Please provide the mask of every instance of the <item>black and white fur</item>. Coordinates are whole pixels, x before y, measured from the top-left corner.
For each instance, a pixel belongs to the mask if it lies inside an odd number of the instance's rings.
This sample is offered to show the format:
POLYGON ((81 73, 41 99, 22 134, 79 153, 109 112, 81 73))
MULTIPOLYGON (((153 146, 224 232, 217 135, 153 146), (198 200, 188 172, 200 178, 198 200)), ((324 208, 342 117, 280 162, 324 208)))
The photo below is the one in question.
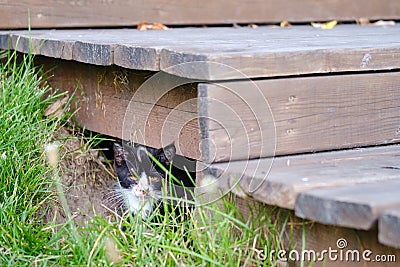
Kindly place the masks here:
POLYGON ((167 170, 175 155, 176 151, 174 144, 169 145, 163 148, 157 149, 146 148, 138 145, 134 146, 122 145, 118 143, 114 143, 113 147, 114 153, 114 167, 117 175, 118 181, 115 191, 114 200, 120 210, 125 214, 130 213, 134 216, 139 215, 143 220, 147 220, 150 215, 155 211, 160 204, 163 190, 163 179, 166 178, 166 174, 153 160, 149 158, 148 153, 154 156, 167 170))

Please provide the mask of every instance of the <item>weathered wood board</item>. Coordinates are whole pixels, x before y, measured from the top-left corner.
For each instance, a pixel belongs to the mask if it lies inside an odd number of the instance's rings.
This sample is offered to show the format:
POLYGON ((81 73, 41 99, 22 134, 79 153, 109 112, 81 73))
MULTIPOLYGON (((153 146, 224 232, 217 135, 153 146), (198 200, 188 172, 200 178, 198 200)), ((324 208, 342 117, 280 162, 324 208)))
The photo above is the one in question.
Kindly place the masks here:
POLYGON ((319 151, 370 145, 395 143, 400 141, 400 92, 399 88, 400 80, 400 71, 391 73, 380 73, 278 79, 206 84, 199 84, 199 102, 198 111, 200 120, 202 160, 206 162, 220 162, 232 160, 239 160, 297 153, 319 151))
POLYGON ((374 31, 372 27, 355 28, 345 26, 329 31, 321 31, 305 26, 302 31, 297 32, 298 27, 283 29, 278 29, 274 32, 260 32, 254 31, 252 36, 240 37, 242 41, 210 43, 209 47, 202 45, 167 47, 161 51, 160 68, 172 74, 185 77, 209 80, 220 80, 283 76, 303 74, 360 71, 383 69, 395 69, 399 68, 400 51, 399 47, 400 43, 397 37, 387 35, 381 31, 374 31), (193 61, 206 61, 203 65, 199 66, 195 73, 189 68, 170 68, 174 66, 193 61), (226 70, 225 66, 229 66, 231 70, 226 70))
MULTIPOLYGON (((294 210, 298 195, 309 190, 323 188, 327 188, 365 183, 380 182, 395 180, 400 181, 399 167, 400 145, 380 147, 356 149, 350 150, 301 155, 259 159, 247 161, 240 161, 225 163, 215 163, 208 165, 204 171, 205 176, 210 175, 217 178, 215 182, 218 188, 224 192, 232 191, 243 197, 248 196, 264 203, 294 210)), ((205 186, 198 189, 199 194, 204 193, 210 193, 209 187, 205 186)))
POLYGON ((302 193, 297 197, 295 210, 297 216, 320 222, 322 223, 358 229, 368 230, 375 226, 380 215, 387 209, 400 206, 400 196, 399 192, 400 186, 400 163, 396 167, 398 179, 390 181, 381 181, 372 183, 353 185, 348 185, 335 188, 312 190, 302 193))
POLYGON ((379 219, 378 225, 379 233, 379 241, 383 244, 394 247, 400 248, 400 205, 396 208, 386 210, 382 213, 379 219))
POLYGON ((4 0, 0 2, 0 28, 27 28, 29 13, 31 28, 83 27, 131 26, 143 21, 152 21, 170 24, 208 24, 266 22, 279 22, 284 20, 301 22, 305 21, 337 19, 342 20, 354 20, 359 18, 382 19, 400 19, 400 8, 396 0, 340 0, 334 1, 324 0, 320 1, 306 0, 291 1, 271 0, 264 1, 260 0, 248 2, 244 1, 206 1, 199 5, 195 0, 173 1, 160 0, 138 1, 131 0, 97 1, 92 0, 80 1, 52 1, 36 0, 27 2, 4 0))
MULTIPOLYGON (((75 92, 75 103, 71 108, 77 108, 77 112, 74 116, 75 120, 87 129, 104 134, 133 141, 153 147, 159 147, 167 145, 174 141, 177 147, 177 153, 194 159, 199 158, 198 142, 198 125, 197 120, 191 118, 197 118, 196 107, 196 101, 189 101, 197 97, 197 89, 190 84, 171 89, 165 94, 159 91, 162 87, 157 87, 154 82, 152 88, 146 88, 146 95, 138 94, 139 88, 143 87, 155 73, 146 71, 134 71, 115 66, 106 67, 89 65, 70 61, 57 60, 41 57, 37 57, 36 62, 43 65, 48 69, 52 69, 49 81, 53 88, 62 92, 69 91, 70 96, 75 92), (187 101, 190 105, 181 105, 187 101)), ((166 82, 162 85, 167 85, 167 79, 161 79, 166 82)))
POLYGON ((132 29, 84 30, 44 30, 0 32, 0 48, 7 48, 8 36, 11 35, 11 47, 26 53, 31 42, 32 51, 37 54, 73 60, 98 65, 118 65, 128 68, 140 70, 163 70, 174 75, 196 79, 215 80, 238 79, 261 77, 270 77, 317 73, 331 73, 352 71, 391 70, 400 68, 400 26, 386 27, 347 25, 340 25, 331 30, 316 29, 309 26, 298 26, 290 28, 279 28, 261 27, 253 29, 245 27, 239 28, 191 28, 173 29, 166 31, 140 31, 132 29), (184 65, 179 67, 175 65, 197 62, 196 65, 184 65))

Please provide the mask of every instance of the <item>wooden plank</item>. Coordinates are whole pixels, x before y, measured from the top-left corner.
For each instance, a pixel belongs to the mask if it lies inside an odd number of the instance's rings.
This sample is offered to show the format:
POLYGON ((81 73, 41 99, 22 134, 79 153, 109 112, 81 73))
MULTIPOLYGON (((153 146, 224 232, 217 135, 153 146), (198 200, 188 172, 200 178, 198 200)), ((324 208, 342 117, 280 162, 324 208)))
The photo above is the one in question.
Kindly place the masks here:
MULTIPOLYGON (((114 64, 133 69, 150 70, 163 70, 174 75, 196 79, 214 80, 237 79, 245 79, 249 77, 269 77, 317 73, 324 73, 350 71, 389 70, 400 68, 400 26, 383 28, 382 27, 349 25, 339 25, 332 30, 326 31, 306 26, 278 29, 268 27, 250 28, 185 28, 166 31, 139 31, 131 29, 87 30, 56 30, 46 31, 34 30, 30 32, 24 31, 11 31, 12 47, 21 52, 27 52, 31 36, 32 51, 38 54, 76 60, 81 62, 100 65, 109 65, 114 64), (177 67, 175 65, 188 62, 197 64, 177 67), (18 46, 15 44, 20 37, 18 46), (202 64, 197 61, 207 61, 202 64)), ((4 32, 0 34, 2 48, 6 48, 7 36, 4 32)))
POLYGON ((395 143, 400 141, 400 91, 397 86, 400 82, 400 72, 383 73, 276 79, 248 82, 242 81, 199 85, 199 114, 201 125, 201 137, 202 161, 207 162, 219 162, 297 153, 319 151, 370 145, 395 143))
POLYGON ((327 224, 366 230, 370 229, 376 225, 378 218, 384 210, 400 205, 400 196, 399 192, 400 184, 400 164, 396 168, 398 180, 389 181, 381 181, 378 183, 372 183, 353 185, 348 185, 330 189, 325 189, 311 190, 300 194, 297 199, 295 210, 297 216, 327 224))
POLYGON ((96 29, 72 30, 43 30, 0 32, 1 43, 5 43, 0 48, 7 48, 8 34, 11 40, 12 48, 20 52, 27 53, 30 51, 35 54, 66 59, 72 59, 80 62, 98 65, 108 65, 115 64, 126 68, 142 70, 160 70, 159 66, 160 62, 159 54, 164 47, 175 45, 179 42, 180 45, 191 45, 195 40, 198 45, 207 45, 207 39, 211 33, 226 38, 233 38, 244 33, 246 29, 242 29, 238 31, 232 28, 211 28, 206 30, 198 28, 193 28, 189 29, 176 29, 169 31, 139 31, 132 29, 114 29, 110 30, 96 29), (64 50, 68 46, 67 55, 64 50))
POLYGON ((81 1, 61 1, 49 2, 42 0, 38 0, 26 2, 17 2, 9 0, 0 1, 2 8, 0 12, 0 28, 26 28, 28 24, 28 9, 30 13, 30 23, 33 28, 78 27, 128 26, 137 24, 143 20, 160 22, 168 24, 210 24, 264 22, 279 22, 284 20, 293 21, 305 21, 337 19, 342 20, 352 20, 363 17, 374 19, 400 19, 400 8, 396 0, 354 0, 350 2, 346 0, 329 1, 325 0, 318 1, 308 0, 289 1, 271 0, 264 1, 260 0, 248 2, 244 1, 204 1, 201 6, 193 0, 175 1, 160 0, 138 1, 125 1, 119 0, 98 2, 93 0, 81 1))
POLYGON ((0 31, 0 49, 8 49, 9 43, 9 32, 5 31, 0 31))
POLYGON ((96 44, 85 42, 78 42, 80 41, 74 43, 74 58, 76 61, 98 65, 107 66, 113 64, 113 44, 96 44))
POLYGON ((147 48, 137 47, 139 46, 120 45, 116 45, 114 52, 114 62, 115 64, 123 67, 133 69, 148 70, 159 71, 159 53, 160 53, 159 49, 151 47, 147 48))
MULTIPOLYGON (((290 209, 294 209, 297 196, 301 193, 311 189, 326 188, 365 183, 380 182, 400 179, 399 169, 400 145, 357 149, 345 151, 328 152, 312 154, 250 160, 225 163, 215 163, 208 165, 204 172, 204 176, 217 177, 216 186, 224 192, 232 191, 243 197, 250 197, 267 204, 290 209)), ((198 187, 199 194, 210 192, 208 187, 198 187)))
MULTIPOLYGON (((114 49, 115 38, 118 37, 119 41, 129 40, 131 30, 124 30, 122 29, 113 31, 105 30, 96 30, 87 29, 83 30, 35 30, 30 32, 26 31, 14 31, 9 33, 11 41, 11 48, 23 53, 28 53, 29 51, 34 54, 42 55, 51 57, 71 60, 98 65, 110 65, 114 63, 112 54, 114 49)), ((7 42, 3 39, 8 38, 4 31, 0 36, 3 40, 2 44, 7 42)), ((1 48, 7 48, 2 45, 1 48)))
POLYGON ((204 47, 209 47, 221 45, 219 39, 223 42, 232 42, 232 40, 238 41, 242 39, 244 34, 248 34, 248 28, 216 27, 214 28, 192 28, 172 29, 168 31, 155 31, 139 32, 135 31, 130 35, 132 40, 119 42, 115 47, 114 54, 114 64, 127 68, 138 69, 160 70, 160 55, 163 49, 171 47, 185 47, 189 46, 204 47))
MULTIPOLYGON (((74 117, 76 121, 89 130, 120 138, 130 139, 136 142, 153 147, 161 147, 175 141, 178 154, 193 158, 199 158, 198 143, 198 127, 196 110, 196 101, 189 101, 197 97, 197 89, 190 85, 186 85, 171 89, 167 94, 160 95, 163 90, 162 86, 168 85, 168 79, 161 79, 158 85, 153 83, 153 87, 148 90, 145 95, 137 96, 138 89, 155 73, 146 71, 142 72, 124 69, 116 66, 107 67, 90 65, 71 61, 49 59, 42 57, 37 57, 37 64, 43 64, 48 69, 55 67, 51 72, 52 76, 50 80, 52 87, 62 91, 69 91, 71 95, 76 89, 73 107, 79 108, 74 117), (181 105, 187 101, 191 105, 181 105)), ((170 76, 165 73, 163 77, 170 76)))
POLYGON ((383 244, 394 247, 400 248, 400 207, 390 209, 383 212, 379 218, 379 224, 378 222, 379 230, 379 241, 383 244))
POLYGON ((309 27, 299 27, 280 29, 258 29, 248 30, 248 35, 240 36, 238 40, 221 40, 219 36, 208 38, 218 40, 215 44, 211 42, 210 46, 195 45, 168 47, 161 51, 160 69, 172 74, 190 78, 210 80, 220 80, 296 75, 301 74, 358 71, 399 68, 400 50, 400 40, 397 26, 389 29, 370 27, 347 26, 343 25, 329 31, 323 31, 309 27), (191 68, 169 68, 180 64, 194 61, 207 61, 202 65, 198 66, 195 73, 191 68), (236 71, 230 71, 225 68, 217 67, 215 63, 226 65, 236 71))

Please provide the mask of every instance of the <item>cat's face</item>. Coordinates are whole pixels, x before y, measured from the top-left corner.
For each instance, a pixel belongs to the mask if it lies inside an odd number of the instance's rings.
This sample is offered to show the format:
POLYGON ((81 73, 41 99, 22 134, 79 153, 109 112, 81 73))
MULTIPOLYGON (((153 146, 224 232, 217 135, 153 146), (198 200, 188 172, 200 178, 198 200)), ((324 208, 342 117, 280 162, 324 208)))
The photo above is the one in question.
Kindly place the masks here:
POLYGON ((147 153, 153 155, 156 160, 168 169, 171 163, 176 151, 174 144, 172 144, 160 149, 156 149, 146 148, 142 146, 131 146, 114 143, 113 149, 114 151, 114 166, 118 180, 118 184, 116 190, 116 194, 120 201, 122 209, 130 212, 134 215, 140 213, 143 219, 146 219, 154 207, 160 200, 162 192, 163 179, 166 175, 158 165, 149 157, 147 153))

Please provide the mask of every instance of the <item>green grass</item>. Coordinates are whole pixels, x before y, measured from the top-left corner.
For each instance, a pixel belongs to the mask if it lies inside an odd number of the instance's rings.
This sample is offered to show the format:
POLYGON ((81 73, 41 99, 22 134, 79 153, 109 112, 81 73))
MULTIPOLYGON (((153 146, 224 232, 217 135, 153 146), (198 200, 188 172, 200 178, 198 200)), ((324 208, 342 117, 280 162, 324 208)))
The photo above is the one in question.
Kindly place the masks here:
POLYGON ((47 119, 43 117, 43 109, 56 98, 52 96, 43 101, 44 95, 50 88, 42 85, 42 79, 35 73, 31 56, 25 57, 19 64, 15 54, 8 54, 8 61, 0 66, 0 130, 1 134, 0 145, 0 167, 1 171, 0 178, 0 246, 3 251, 0 255, 1 265, 30 264, 42 251, 52 233, 43 230, 37 217, 41 208, 50 195, 46 191, 49 181, 46 177, 48 169, 43 163, 42 146, 48 141, 58 124, 57 119, 47 119))
POLYGON ((44 224, 41 219, 54 198, 63 190, 57 183, 58 172, 47 165, 43 149, 52 139, 62 120, 43 116, 44 110, 62 96, 52 94, 48 97, 50 89, 42 78, 43 72, 33 66, 33 56, 28 55, 18 60, 15 54, 8 52, 6 62, 0 65, 0 210, 0 266, 108 266, 112 265, 125 266, 270 266, 275 264, 275 260, 264 256, 273 248, 278 249, 282 248, 282 235, 289 218, 287 213, 276 214, 276 212, 249 205, 250 216, 246 219, 239 211, 232 196, 225 197, 217 204, 198 207, 194 213, 183 218, 168 214, 156 223, 143 222, 137 218, 117 218, 110 222, 97 216, 85 227, 78 227, 71 220, 59 226, 54 222, 44 224), (120 230, 125 227, 125 231, 120 230))

